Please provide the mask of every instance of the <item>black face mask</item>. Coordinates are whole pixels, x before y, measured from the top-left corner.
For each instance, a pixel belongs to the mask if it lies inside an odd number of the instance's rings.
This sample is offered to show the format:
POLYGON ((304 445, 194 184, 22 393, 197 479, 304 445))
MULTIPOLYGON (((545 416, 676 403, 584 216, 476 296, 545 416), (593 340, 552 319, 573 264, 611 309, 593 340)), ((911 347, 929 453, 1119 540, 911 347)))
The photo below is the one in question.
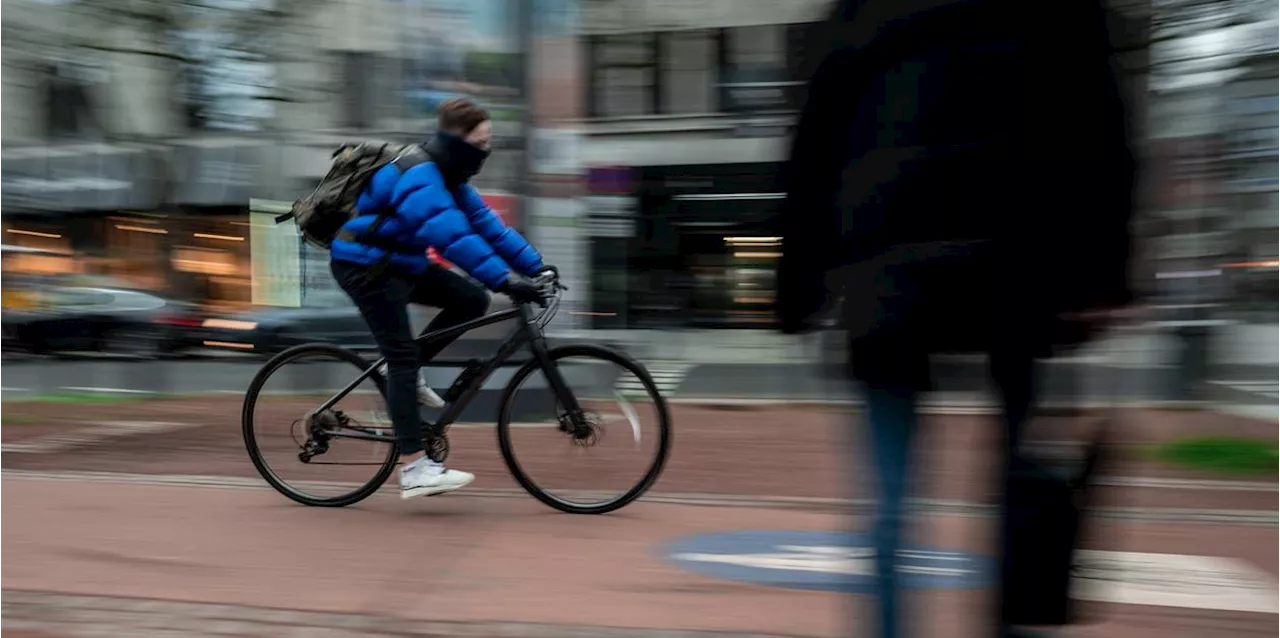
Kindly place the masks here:
POLYGON ((440 168, 447 181, 454 185, 464 183, 480 172, 490 152, 466 142, 462 137, 446 132, 438 132, 426 143, 426 150, 433 160, 440 168))

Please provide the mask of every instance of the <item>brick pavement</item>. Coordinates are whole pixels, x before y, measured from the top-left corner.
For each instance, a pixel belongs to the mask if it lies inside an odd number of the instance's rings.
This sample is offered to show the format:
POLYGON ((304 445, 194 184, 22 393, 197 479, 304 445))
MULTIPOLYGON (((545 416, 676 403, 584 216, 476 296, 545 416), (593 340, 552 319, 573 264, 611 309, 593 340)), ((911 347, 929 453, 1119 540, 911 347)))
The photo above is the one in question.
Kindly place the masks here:
MULTIPOLYGON (((211 635, 312 636, 344 635, 593 636, 696 636, 700 634, 645 633, 651 630, 713 631, 739 635, 828 637, 865 634, 856 619, 868 617, 868 598, 760 586, 704 577, 666 562, 660 550, 665 542, 688 534, 739 529, 830 530, 848 522, 836 515, 762 508, 714 508, 643 503, 606 517, 575 517, 555 513, 530 500, 470 498, 460 495, 407 502, 380 495, 355 508, 336 510, 299 507, 270 491, 163 485, 69 482, 6 478, 2 486, 7 520, 3 530, 4 629, 43 632, 46 637, 211 635)), ((1239 559, 1273 574, 1278 560, 1274 528, 1104 523, 1091 540, 1092 547, 1133 551, 1205 554, 1239 559)), ((1083 631, 1103 638, 1192 637, 1275 633, 1276 615, 1102 604, 1105 622, 1083 631)), ((921 635, 942 638, 976 635, 975 612, 987 600, 985 590, 928 590, 910 595, 921 635)), ((916 527, 916 542, 987 554, 992 541, 987 519, 933 515, 916 527)))
POLYGON ((684 630, 641 629, 506 622, 428 622, 368 614, 341 614, 222 604, 172 602, 164 600, 57 594, 48 592, 5 591, 3 604, 4 636, 11 638, 84 638, 105 636, 128 636, 134 638, 194 638, 279 636, 293 638, 388 638, 413 636, 427 638, 785 638, 779 634, 684 630))
MULTIPOLYGON (((204 638, 235 636, 262 638, 526 638, 797 638, 794 634, 666 629, 638 629, 611 627, 503 622, 424 622, 377 615, 320 613, 259 607, 59 594, 46 592, 5 591, 3 628, 6 638, 204 638)), ((1186 614, 1175 611, 1154 615, 1138 615, 1070 628, 1060 635, 1087 638, 1110 636, 1167 636, 1175 638, 1274 636, 1275 625, 1248 618, 1209 614, 1186 614)), ((859 636, 865 633, 855 629, 846 635, 859 636)))
MULTIPOLYGON (((871 496, 871 483, 859 419, 847 409, 785 406, 728 409, 711 407, 673 406, 674 446, 670 463, 654 490, 669 493, 728 494, 831 498, 871 496)), ((5 467, 36 470, 63 470, 73 455, 75 469, 88 471, 257 477, 243 449, 236 396, 92 406, 6 404, 6 417, 24 417, 31 423, 4 427, 4 442, 27 441, 60 430, 94 428, 95 423, 128 419, 190 423, 194 426, 119 438, 54 454, 3 454, 5 467)), ((990 416, 925 416, 919 437, 916 494, 926 497, 991 502, 995 484, 991 459, 998 443, 997 427, 990 416)), ((1277 438, 1275 423, 1199 412, 1134 410, 1123 412, 1117 432, 1125 456, 1103 472, 1110 475, 1215 480, 1223 477, 1165 466, 1141 457, 1140 447, 1191 434, 1238 434, 1277 438)), ((515 441, 522 465, 542 484, 561 483, 564 488, 604 488, 601 479, 623 479, 606 455, 590 467, 565 462, 563 442, 547 430, 522 430, 515 441)), ((1275 509, 1275 491, 1180 490, 1126 487, 1103 495, 1111 505, 1133 507, 1275 509)), ((515 487, 496 449, 492 427, 454 428, 450 463, 478 474, 477 488, 510 489, 515 487)), ((281 427, 271 430, 269 463, 288 462, 281 472, 288 480, 363 481, 371 472, 367 467, 302 466, 288 455, 297 452, 283 418, 281 427)), ((365 442, 346 441, 336 444, 330 458, 352 459, 342 451, 357 448, 365 461, 376 458, 365 442)), ((1064 438, 1063 430, 1079 421, 1045 419, 1039 426, 1043 438, 1064 438)), ((1254 479, 1274 485, 1275 476, 1254 479)))

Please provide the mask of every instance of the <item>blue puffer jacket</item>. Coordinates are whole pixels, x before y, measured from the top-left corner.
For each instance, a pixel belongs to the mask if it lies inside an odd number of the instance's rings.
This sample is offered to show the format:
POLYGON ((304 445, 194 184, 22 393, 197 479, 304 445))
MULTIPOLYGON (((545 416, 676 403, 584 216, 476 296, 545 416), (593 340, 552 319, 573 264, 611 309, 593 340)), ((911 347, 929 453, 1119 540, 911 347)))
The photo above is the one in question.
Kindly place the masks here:
MULTIPOLYGON (((543 265, 539 253, 516 231, 505 226, 500 218, 486 205, 473 187, 466 183, 450 192, 438 167, 432 161, 412 166, 403 173, 391 163, 374 174, 357 202, 357 216, 344 225, 343 229, 359 236, 376 222, 379 210, 394 210, 374 233, 379 245, 404 246, 391 254, 390 264, 416 274, 423 272, 428 266, 427 247, 434 247, 444 259, 460 267, 493 291, 502 287, 512 270, 525 275, 534 275, 543 265)), ((330 246, 332 260, 374 266, 388 254, 385 249, 358 242, 335 239, 330 246)))

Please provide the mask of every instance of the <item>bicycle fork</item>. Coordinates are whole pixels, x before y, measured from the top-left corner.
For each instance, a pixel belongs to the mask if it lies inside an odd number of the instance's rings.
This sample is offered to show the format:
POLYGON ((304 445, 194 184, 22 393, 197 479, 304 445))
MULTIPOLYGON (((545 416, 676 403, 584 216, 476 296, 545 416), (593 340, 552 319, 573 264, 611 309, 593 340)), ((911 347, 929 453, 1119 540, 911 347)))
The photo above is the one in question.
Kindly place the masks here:
POLYGON ((569 387, 556 363, 549 355, 544 335, 528 327, 531 352, 550 385, 558 405, 564 410, 564 414, 557 414, 561 431, 572 436, 575 441, 586 441, 594 434, 594 428, 588 421, 584 412, 575 395, 569 387))

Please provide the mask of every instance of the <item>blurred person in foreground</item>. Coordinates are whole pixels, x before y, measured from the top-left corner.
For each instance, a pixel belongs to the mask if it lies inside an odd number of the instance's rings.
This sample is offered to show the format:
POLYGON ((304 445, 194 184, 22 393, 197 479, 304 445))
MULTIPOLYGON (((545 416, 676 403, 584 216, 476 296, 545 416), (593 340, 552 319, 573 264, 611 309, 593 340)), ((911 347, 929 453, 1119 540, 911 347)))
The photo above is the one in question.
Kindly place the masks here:
POLYGON ((444 329, 482 316, 488 310, 490 294, 462 276, 428 260, 427 251, 430 246, 493 291, 504 293, 521 304, 540 300, 538 288, 522 276, 535 276, 546 268, 538 252, 520 234, 505 225, 468 182, 478 173, 490 152, 491 124, 487 111, 462 98, 445 101, 438 109, 438 130, 423 146, 428 161, 405 167, 392 162, 375 172, 357 202, 357 215, 344 225, 331 245, 331 269, 337 281, 359 309, 386 361, 377 372, 387 377, 387 401, 402 463, 399 480, 402 498, 436 494, 459 489, 475 480, 471 473, 448 469, 425 455, 418 404, 439 408, 445 403, 427 384, 419 369, 458 337, 418 346, 407 315, 409 303, 441 308, 423 333, 444 329))
MULTIPOLYGON (((1113 70, 1103 7, 1095 0, 841 0, 803 58, 811 64, 807 100, 798 123, 784 177, 787 196, 779 222, 784 247, 778 274, 778 309, 783 331, 796 334, 818 326, 825 309, 842 297, 840 317, 848 332, 849 372, 865 389, 872 464, 879 488, 873 534, 876 552, 880 636, 902 636, 897 553, 903 542, 905 499, 918 396, 931 388, 930 354, 942 352, 985 352, 1004 410, 1003 477, 1036 393, 1035 361, 1063 342, 1078 342, 1091 328, 1088 322, 1128 303, 1129 230, 1134 172, 1123 105, 1113 70)), ((1019 635, 1003 621, 1004 603, 996 622, 999 635, 1019 635)), ((1009 514, 1002 512, 1002 538, 1009 514)))

